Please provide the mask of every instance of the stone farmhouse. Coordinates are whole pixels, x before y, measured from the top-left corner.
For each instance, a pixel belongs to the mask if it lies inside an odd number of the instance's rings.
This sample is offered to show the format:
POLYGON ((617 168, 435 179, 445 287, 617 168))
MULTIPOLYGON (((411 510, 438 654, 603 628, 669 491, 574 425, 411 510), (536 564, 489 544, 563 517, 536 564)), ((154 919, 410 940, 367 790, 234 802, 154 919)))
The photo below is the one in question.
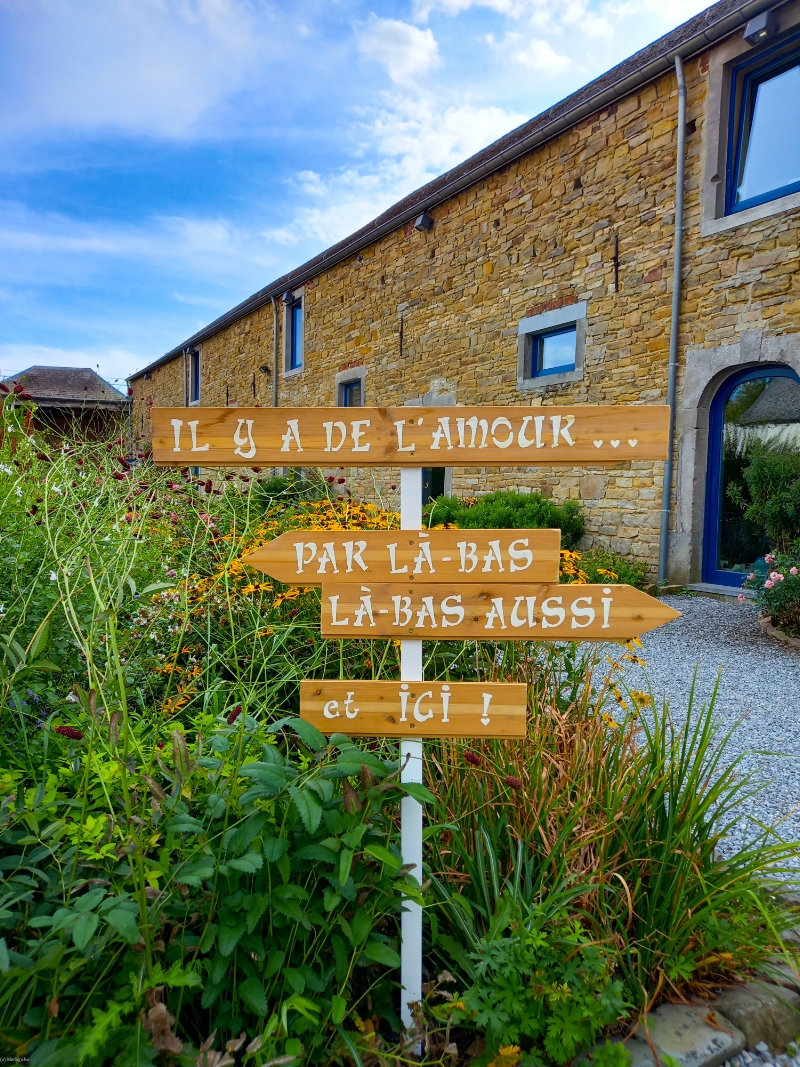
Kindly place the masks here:
MULTIPOLYGON (((760 408, 768 425, 800 423, 800 2, 721 0, 615 68, 395 205, 362 229, 252 296, 132 377, 134 433, 147 443, 151 406, 461 404, 533 405, 669 403, 674 413, 674 463, 635 462, 595 468, 459 469, 426 472, 429 491, 471 496, 502 487, 582 500, 589 544, 601 544, 646 560, 652 573, 677 583, 731 591, 767 550, 763 531, 746 522, 727 492, 742 468, 741 442, 752 439, 760 408), (783 379, 780 405, 766 403, 746 414, 775 378, 783 379)), ((347 471, 351 492, 396 505, 397 471, 347 471)))

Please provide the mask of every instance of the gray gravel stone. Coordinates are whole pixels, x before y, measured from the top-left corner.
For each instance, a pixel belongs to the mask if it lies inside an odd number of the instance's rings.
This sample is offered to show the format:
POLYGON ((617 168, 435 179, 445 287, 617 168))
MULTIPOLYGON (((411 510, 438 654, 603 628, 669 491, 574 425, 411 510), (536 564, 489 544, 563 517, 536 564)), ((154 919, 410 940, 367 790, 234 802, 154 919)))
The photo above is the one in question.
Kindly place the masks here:
MULTIPOLYGON (((642 656, 647 665, 645 671, 632 665, 625 675, 629 688, 646 688, 648 681, 656 700, 668 699, 674 721, 681 722, 685 716, 693 677, 697 671, 695 699, 698 704, 709 703, 719 675, 720 681, 716 705, 720 736, 733 730, 728 752, 745 755, 740 770, 753 773, 766 788, 743 808, 741 821, 729 838, 729 846, 738 846, 759 831, 757 823, 781 823, 778 832, 785 841, 800 841, 800 650, 783 644, 760 631, 756 609, 750 603, 722 602, 703 596, 664 596, 664 601, 682 612, 682 617, 644 636, 642 656)), ((800 849, 794 866, 800 867, 800 849)))
MULTIPOLYGON (((706 1017, 708 1010, 681 1004, 663 1004, 648 1016, 648 1026, 651 1039, 661 1058, 665 1055, 673 1056, 682 1067, 720 1067, 725 1061, 742 1052, 746 1043, 744 1034, 728 1020, 715 1011, 715 1025, 711 1025, 706 1017)), ((628 1046, 632 1053, 637 1045, 635 1061, 643 1065, 654 1061, 642 1027, 640 1027, 635 1038, 628 1046)))

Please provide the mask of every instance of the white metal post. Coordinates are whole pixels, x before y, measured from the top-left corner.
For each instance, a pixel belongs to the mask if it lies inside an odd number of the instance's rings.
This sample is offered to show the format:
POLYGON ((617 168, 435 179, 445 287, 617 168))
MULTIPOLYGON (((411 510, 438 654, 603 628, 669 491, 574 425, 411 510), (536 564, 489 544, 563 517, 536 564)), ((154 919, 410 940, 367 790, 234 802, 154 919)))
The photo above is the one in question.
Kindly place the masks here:
MULTIPOLYGON (((407 1029, 413 1025, 413 1019, 409 1003, 422 1001, 422 950, 423 940, 422 909, 416 902, 405 901, 401 924, 401 1020, 407 1029)), ((412 873, 421 885, 422 879, 422 805, 408 796, 401 800, 401 852, 404 865, 413 865, 412 873)), ((406 530, 420 530, 422 525, 422 468, 401 468, 401 529, 406 530)), ((400 744, 401 782, 422 783, 423 755, 421 741, 402 740, 400 744)), ((422 640, 401 640, 401 681, 423 681, 422 640)))

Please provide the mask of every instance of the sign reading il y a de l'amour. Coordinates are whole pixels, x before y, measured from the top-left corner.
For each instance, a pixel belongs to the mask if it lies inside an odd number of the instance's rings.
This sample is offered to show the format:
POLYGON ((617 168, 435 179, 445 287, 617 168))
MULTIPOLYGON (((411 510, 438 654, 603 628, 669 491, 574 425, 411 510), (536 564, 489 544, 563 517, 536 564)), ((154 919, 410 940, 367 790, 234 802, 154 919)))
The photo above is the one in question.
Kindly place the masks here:
POLYGON ((669 411, 668 406, 605 406, 583 405, 568 407, 509 407, 239 408, 152 408, 153 461, 163 465, 240 466, 449 466, 494 466, 610 463, 625 460, 664 460, 667 454, 669 411))

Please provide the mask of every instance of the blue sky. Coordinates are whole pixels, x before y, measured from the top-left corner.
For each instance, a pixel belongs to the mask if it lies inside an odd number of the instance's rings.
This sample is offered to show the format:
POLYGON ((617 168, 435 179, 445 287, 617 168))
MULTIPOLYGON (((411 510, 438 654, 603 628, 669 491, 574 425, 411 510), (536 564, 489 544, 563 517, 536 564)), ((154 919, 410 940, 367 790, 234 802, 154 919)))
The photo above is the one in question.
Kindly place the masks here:
POLYGON ((566 95, 708 5, 692 0, 386 0, 0 0, 0 293, 0 372, 7 375, 34 363, 98 367, 109 378, 120 379, 171 348, 249 294, 365 223, 399 198, 566 95))

